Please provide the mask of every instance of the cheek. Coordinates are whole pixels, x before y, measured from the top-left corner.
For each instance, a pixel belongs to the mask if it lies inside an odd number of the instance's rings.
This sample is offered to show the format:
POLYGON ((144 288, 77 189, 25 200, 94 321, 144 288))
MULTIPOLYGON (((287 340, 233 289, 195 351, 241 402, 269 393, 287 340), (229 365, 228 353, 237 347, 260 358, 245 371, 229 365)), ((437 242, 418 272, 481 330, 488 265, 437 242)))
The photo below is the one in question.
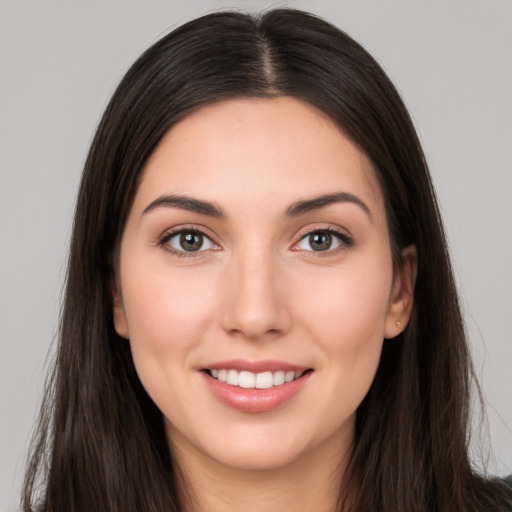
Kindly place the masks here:
POLYGON ((158 367, 163 373, 166 367, 186 364, 186 356, 200 341, 202 333, 211 317, 214 300, 213 283, 198 272, 173 272, 156 264, 148 264, 143 272, 126 275, 122 283, 123 291, 123 300, 126 314, 133 357, 138 370, 142 370, 142 366, 151 366, 153 370, 158 367))
POLYGON ((323 304, 311 297, 309 303, 309 320, 307 326, 321 351, 320 366, 322 377, 322 394, 310 397, 310 407, 319 407, 323 412, 322 428, 326 436, 354 420, 357 409, 368 392, 373 381, 379 364, 383 341, 384 323, 388 291, 383 281, 370 283, 353 275, 353 279, 345 279, 341 282, 326 282, 323 304))
POLYGON ((315 283, 310 283, 309 293, 301 293, 301 324, 322 351, 322 367, 328 369, 329 384, 324 387, 329 391, 326 402, 339 404, 343 409, 337 413, 343 415, 356 409, 366 394, 374 378, 379 362, 384 336, 384 329, 387 312, 391 282, 391 266, 373 265, 359 271, 353 268, 348 272, 341 271, 315 283), (343 397, 340 401, 340 392, 343 397))
POLYGON ((306 324, 319 333, 324 331, 326 340, 330 340, 329 345, 335 342, 340 348, 344 346, 356 348, 360 345, 375 338, 382 342, 385 320, 388 309, 389 294, 391 283, 391 271, 376 269, 370 271, 347 270, 334 273, 330 273, 323 279, 316 278, 309 283, 305 282, 303 290, 297 294, 300 298, 300 307, 303 312, 302 317, 306 324))

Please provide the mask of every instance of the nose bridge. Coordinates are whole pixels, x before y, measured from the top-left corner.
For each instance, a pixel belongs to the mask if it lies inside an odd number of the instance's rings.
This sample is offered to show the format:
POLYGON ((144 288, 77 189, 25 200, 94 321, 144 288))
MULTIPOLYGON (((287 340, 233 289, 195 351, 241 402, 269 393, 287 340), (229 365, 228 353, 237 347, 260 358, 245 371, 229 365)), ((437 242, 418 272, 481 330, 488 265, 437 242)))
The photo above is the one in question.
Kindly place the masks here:
POLYGON ((281 287, 282 277, 277 256, 270 248, 255 244, 234 254, 230 263, 227 274, 229 294, 223 320, 224 327, 227 331, 243 333, 246 337, 254 339, 271 334, 275 335, 283 332, 288 328, 289 320, 289 312, 286 298, 281 287))

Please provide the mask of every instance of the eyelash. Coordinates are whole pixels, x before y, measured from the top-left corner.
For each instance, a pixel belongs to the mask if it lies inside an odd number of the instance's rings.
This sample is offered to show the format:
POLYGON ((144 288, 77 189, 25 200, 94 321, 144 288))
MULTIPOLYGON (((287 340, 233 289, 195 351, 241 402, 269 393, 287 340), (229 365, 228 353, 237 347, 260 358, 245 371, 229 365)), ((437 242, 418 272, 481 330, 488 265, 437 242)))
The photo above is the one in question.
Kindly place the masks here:
POLYGON ((196 227, 192 228, 184 228, 180 228, 170 232, 166 232, 158 241, 158 245, 173 256, 182 257, 188 257, 195 258, 199 257, 204 250, 192 251, 182 251, 174 248, 167 243, 174 237, 183 233, 198 234, 211 241, 211 237, 206 231, 196 227))
POLYGON ((331 235, 339 240, 340 244, 339 246, 333 249, 328 249, 324 251, 303 251, 310 257, 314 256, 321 257, 331 256, 338 253, 343 250, 354 246, 354 240, 347 232, 331 227, 325 228, 315 228, 301 235, 299 241, 294 244, 294 247, 312 235, 318 233, 325 233, 331 235))
MULTIPOLYGON (((324 251, 310 251, 306 250, 301 252, 314 254, 321 257, 335 254, 344 249, 352 247, 355 244, 353 238, 345 232, 332 227, 326 228, 316 228, 302 234, 299 240, 292 246, 294 247, 310 236, 317 233, 325 233, 333 236, 338 239, 340 243, 339 247, 332 249, 328 249, 324 251)), ((199 234, 206 238, 216 245, 211 239, 207 232, 199 228, 180 228, 170 232, 166 232, 157 242, 158 246, 170 253, 171 255, 179 257, 186 257, 197 258, 206 250, 190 251, 183 251, 175 249, 167 244, 171 239, 176 236, 184 233, 199 234)))

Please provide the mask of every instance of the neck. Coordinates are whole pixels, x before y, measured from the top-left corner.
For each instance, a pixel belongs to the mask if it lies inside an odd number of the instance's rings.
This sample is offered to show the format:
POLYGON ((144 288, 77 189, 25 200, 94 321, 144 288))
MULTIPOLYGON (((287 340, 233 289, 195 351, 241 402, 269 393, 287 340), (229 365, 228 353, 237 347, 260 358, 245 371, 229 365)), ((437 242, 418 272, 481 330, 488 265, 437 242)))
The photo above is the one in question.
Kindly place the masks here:
POLYGON ((266 512, 273 512, 280 510, 327 512, 337 511, 342 479, 348 460, 348 455, 340 456, 339 444, 326 443, 302 455, 300 459, 275 468, 253 469, 226 466, 197 451, 193 447, 174 443, 172 449, 175 461, 180 469, 182 486, 182 500, 186 512, 266 512))

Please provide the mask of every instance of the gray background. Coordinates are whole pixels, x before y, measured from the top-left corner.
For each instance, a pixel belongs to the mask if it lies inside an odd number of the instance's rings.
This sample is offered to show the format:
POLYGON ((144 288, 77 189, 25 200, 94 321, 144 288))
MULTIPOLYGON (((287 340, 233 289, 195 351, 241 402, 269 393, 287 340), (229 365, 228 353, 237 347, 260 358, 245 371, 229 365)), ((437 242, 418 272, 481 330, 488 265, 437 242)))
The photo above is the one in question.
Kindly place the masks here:
MULTIPOLYGON (((86 152, 101 112, 124 71, 143 49, 171 28, 208 11, 230 6, 254 11, 278 3, 193 0, 188 2, 138 1, 13 1, 0 2, 0 511, 15 510, 27 443, 40 398, 49 347, 55 335, 74 197, 86 152)), ((380 61, 398 87, 410 109, 431 166, 447 228, 476 365, 488 407, 490 443, 496 456, 490 458, 489 471, 500 474, 512 473, 512 231, 512 2, 508 0, 418 1, 326 1, 291 1, 287 5, 310 10, 332 21, 362 43, 380 61)), ((488 444, 483 436, 484 456, 488 444)))

